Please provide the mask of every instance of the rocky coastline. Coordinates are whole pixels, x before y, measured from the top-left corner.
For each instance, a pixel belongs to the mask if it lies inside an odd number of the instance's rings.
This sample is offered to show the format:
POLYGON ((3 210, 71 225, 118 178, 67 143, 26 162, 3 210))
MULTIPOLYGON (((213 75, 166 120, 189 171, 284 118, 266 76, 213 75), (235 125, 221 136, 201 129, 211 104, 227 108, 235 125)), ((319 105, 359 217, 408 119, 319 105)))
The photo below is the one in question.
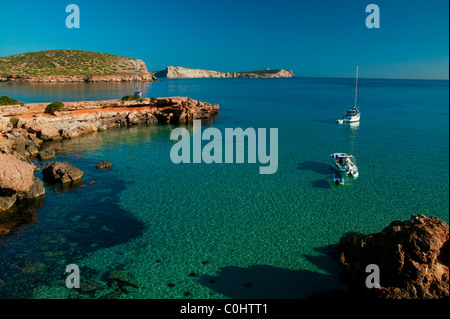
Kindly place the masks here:
MULTIPOLYGON (((219 108, 218 104, 211 104, 194 100, 188 97, 170 97, 166 98, 149 98, 132 101, 113 100, 70 102, 64 102, 64 110, 50 114, 44 113, 48 103, 33 103, 21 105, 0 105, 0 214, 14 210, 15 205, 23 200, 37 199, 43 196, 45 192, 42 181, 34 176, 34 172, 38 169, 30 160, 36 156, 40 160, 52 158, 54 153, 39 150, 44 142, 63 139, 73 139, 85 134, 93 133, 111 128, 131 125, 165 123, 176 124, 189 123, 196 119, 211 119, 218 114, 219 108)), ((0 225, 0 234, 7 234, 12 229, 0 225)), ((62 182, 74 180, 71 176, 62 175, 62 182)), ((58 169, 65 166, 60 164, 52 175, 59 175, 58 169)))

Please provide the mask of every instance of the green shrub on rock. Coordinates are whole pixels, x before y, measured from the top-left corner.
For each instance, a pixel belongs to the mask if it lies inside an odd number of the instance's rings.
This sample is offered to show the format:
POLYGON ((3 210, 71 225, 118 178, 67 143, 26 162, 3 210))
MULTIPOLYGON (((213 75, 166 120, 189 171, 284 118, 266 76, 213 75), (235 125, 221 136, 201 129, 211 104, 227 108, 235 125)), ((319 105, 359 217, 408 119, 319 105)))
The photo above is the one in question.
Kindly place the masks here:
POLYGON ((54 114, 54 112, 59 111, 65 110, 64 109, 64 104, 61 102, 57 101, 50 104, 46 107, 45 112, 46 113, 54 114))
POLYGON ((11 98, 7 96, 0 96, 0 105, 24 105, 24 103, 15 99, 11 98))
POLYGON ((17 128, 18 126, 18 122, 19 124, 20 119, 15 117, 14 117, 10 118, 10 120, 11 124, 12 122, 13 128, 17 128))
POLYGON ((121 98, 123 99, 120 100, 124 101, 137 100, 141 100, 141 98, 137 95, 127 95, 121 98))

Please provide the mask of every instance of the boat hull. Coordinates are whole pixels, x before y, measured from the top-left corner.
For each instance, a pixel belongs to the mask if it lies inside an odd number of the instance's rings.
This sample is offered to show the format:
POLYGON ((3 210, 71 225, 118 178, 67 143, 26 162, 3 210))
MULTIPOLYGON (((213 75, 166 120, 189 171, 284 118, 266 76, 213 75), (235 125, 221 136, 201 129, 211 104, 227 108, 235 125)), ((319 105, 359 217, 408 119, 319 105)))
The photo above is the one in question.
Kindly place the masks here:
POLYGON ((345 166, 341 166, 336 162, 334 158, 331 158, 332 161, 335 169, 340 172, 346 172, 346 170, 345 166))
POLYGON ((344 117, 343 120, 344 122, 349 123, 359 122, 360 120, 360 116, 358 115, 359 116, 344 117))

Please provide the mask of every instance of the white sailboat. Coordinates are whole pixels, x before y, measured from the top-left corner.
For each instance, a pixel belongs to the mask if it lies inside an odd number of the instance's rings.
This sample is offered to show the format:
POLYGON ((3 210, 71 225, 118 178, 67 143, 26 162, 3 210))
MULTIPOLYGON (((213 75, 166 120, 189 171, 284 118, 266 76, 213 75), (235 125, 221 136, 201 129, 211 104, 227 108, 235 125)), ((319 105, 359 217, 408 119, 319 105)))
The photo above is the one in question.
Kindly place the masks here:
POLYGON ((141 97, 142 95, 143 94, 139 91, 138 84, 138 64, 136 59, 136 91, 134 93, 135 96, 141 97))
POLYGON ((355 99, 355 103, 354 106, 350 108, 347 112, 342 118, 337 120, 337 122, 341 124, 345 122, 346 123, 350 123, 359 122, 360 120, 360 114, 361 114, 357 106, 358 86, 358 74, 359 68, 357 64, 356 79, 355 99))

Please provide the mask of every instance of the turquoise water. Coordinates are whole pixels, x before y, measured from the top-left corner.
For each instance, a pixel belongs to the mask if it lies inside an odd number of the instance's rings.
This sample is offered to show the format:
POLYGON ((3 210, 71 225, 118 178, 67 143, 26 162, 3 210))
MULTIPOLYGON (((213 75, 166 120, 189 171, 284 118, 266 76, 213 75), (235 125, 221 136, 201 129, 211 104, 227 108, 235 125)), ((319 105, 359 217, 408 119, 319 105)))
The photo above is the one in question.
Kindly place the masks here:
MULTIPOLYGON (((359 100, 362 117, 359 126, 340 125, 335 122, 353 102, 355 82, 351 79, 296 78, 292 79, 199 79, 171 80, 143 85, 144 97, 167 96, 189 96, 194 99, 220 104, 220 115, 210 124, 224 132, 225 128, 278 128, 278 172, 272 175, 259 175, 259 164, 172 164, 169 155, 174 142, 168 138, 174 126, 160 125, 115 129, 71 140, 45 145, 58 151, 56 160, 68 161, 84 171, 83 183, 67 191, 46 185, 45 205, 38 208, 37 217, 21 226, 13 233, 0 239, 0 298, 68 298, 77 294, 64 286, 66 264, 75 263, 81 267, 81 280, 105 281, 101 278, 109 269, 122 269, 135 276, 141 289, 122 294, 121 298, 304 298, 316 291, 342 288, 337 279, 339 268, 337 261, 325 254, 326 247, 335 244, 348 232, 377 233, 394 220, 406 220, 413 214, 433 215, 449 222, 449 112, 448 81, 390 80, 361 79, 359 100), (360 173, 359 179, 348 179, 344 188, 331 185, 332 170, 329 153, 346 152, 355 155, 360 173), (112 169, 98 171, 94 165, 101 160, 112 161, 112 169)), ((34 85, 18 86, 1 84, 0 93, 26 102, 86 100, 119 98, 132 90, 134 85, 114 84, 34 85)))

